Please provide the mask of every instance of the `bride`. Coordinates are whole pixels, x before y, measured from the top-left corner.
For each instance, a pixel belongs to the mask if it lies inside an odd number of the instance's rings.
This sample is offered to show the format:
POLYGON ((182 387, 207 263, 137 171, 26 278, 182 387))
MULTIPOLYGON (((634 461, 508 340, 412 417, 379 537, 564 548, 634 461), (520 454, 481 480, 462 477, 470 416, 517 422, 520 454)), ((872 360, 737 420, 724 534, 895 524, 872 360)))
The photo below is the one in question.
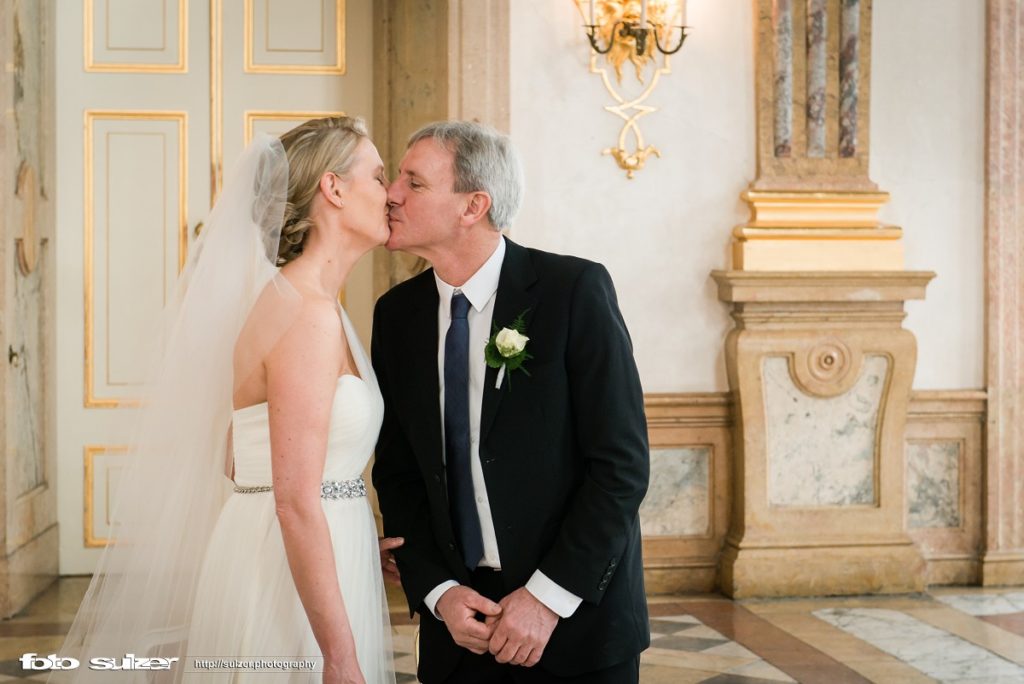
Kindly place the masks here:
POLYGON ((356 260, 388 239, 384 166, 360 119, 335 117, 308 121, 277 139, 263 135, 247 148, 208 219, 166 313, 160 362, 142 412, 132 463, 119 485, 117 542, 106 549, 60 655, 79 659, 81 668, 55 674, 54 680, 102 680, 106 672, 92 666, 93 660, 123 662, 133 681, 255 681, 394 682, 388 621, 374 521, 361 475, 373 450, 384 410, 372 368, 338 299, 356 260), (225 466, 235 485, 225 493, 225 466))

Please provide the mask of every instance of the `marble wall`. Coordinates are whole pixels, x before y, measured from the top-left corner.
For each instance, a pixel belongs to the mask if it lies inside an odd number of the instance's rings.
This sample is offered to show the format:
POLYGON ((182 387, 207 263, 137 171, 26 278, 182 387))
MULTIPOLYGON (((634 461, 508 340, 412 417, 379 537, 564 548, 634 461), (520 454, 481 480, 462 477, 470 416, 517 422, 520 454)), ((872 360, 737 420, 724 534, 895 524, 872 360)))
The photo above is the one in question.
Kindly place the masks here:
POLYGON ((961 525, 960 494, 960 481, 962 444, 958 441, 909 442, 906 449, 907 468, 908 520, 909 528, 955 528, 961 525))
POLYGON ((4 354, 0 374, 0 443, 3 447, 0 469, 3 545, 0 549, 0 617, 10 617, 53 580, 57 571, 57 543, 53 401, 47 390, 53 346, 52 321, 55 274, 52 259, 54 212, 54 115, 52 19, 55 3, 30 0, 0 0, 0 52, 7 67, 0 76, 0 110, 9 113, 0 123, 0 350, 4 354))
POLYGON ((765 392, 769 501, 775 506, 830 506, 871 505, 876 501, 874 488, 878 417, 888 366, 888 358, 880 355, 869 355, 865 359, 861 374, 851 390, 834 397, 813 397, 800 390, 791 376, 788 357, 771 357, 764 359, 763 370, 765 392))
POLYGON ((709 447, 653 448, 651 454, 651 473, 648 491, 640 510, 641 528, 644 536, 659 536, 670 535, 679 536, 708 534, 710 518, 710 463, 711 451, 709 447))

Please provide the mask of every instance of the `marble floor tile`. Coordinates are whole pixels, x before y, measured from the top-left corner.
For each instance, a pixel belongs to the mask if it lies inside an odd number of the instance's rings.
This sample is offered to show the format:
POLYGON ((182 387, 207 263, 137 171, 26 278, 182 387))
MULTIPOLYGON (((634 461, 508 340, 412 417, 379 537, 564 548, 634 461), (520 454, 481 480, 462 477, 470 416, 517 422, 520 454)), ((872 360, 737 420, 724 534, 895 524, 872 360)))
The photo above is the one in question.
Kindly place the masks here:
MULTIPOLYGON (((890 597, 850 597, 735 602, 714 594, 650 597, 652 645, 641 657, 641 684, 748 684, 873 682, 911 684, 940 681, 961 684, 1024 683, 1024 611, 1017 607, 1024 593, 1021 588, 941 588, 925 594, 890 597)), ((22 671, 18 658, 25 652, 57 652, 90 580, 77 577, 60 580, 15 618, 0 622, 0 682, 46 682, 46 674, 22 671)), ((415 683, 414 638, 419 617, 410 618, 400 589, 387 587, 398 684, 415 683)))
POLYGON ((641 684, 700 684, 717 675, 715 671, 706 671, 651 664, 641 662, 640 678, 641 684))
POLYGON ((1009 632, 980 619, 964 620, 960 612, 945 606, 907 610, 905 613, 937 628, 948 632, 1019 665, 1024 666, 1024 637, 1009 632))
POLYGON ((828 608, 814 611, 814 615, 826 622, 846 631, 909 664, 929 676, 943 682, 955 682, 979 678, 991 681, 1024 681, 1024 667, 961 638, 900 611, 875 608, 828 608))
POLYGON ((826 681, 830 684, 862 683, 870 681, 852 669, 772 624, 739 603, 722 599, 722 601, 685 604, 685 609, 706 624, 741 645, 796 681, 826 681))
POLYGON ((1024 592, 1017 591, 999 594, 983 594, 979 593, 959 594, 941 594, 937 596, 938 600, 972 616, 985 616, 1024 612, 1024 592))
POLYGON ((997 626, 1004 630, 1020 636, 1024 636, 1024 612, 1002 615, 982 616, 980 619, 997 626))
POLYGON ((854 636, 820 620, 809 612, 797 614, 787 612, 775 613, 768 610, 758 613, 774 625, 855 671, 870 682, 897 682, 901 684, 927 684, 935 681, 893 656, 854 636))

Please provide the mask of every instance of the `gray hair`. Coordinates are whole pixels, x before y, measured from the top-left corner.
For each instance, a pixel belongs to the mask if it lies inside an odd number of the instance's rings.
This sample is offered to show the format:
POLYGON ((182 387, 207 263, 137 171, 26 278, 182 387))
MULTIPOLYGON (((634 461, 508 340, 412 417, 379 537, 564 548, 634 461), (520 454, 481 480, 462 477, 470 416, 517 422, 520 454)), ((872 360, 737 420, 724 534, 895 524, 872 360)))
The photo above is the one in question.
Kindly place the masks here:
POLYGON ((429 124, 421 128, 410 137, 407 148, 424 139, 431 138, 454 155, 454 192, 462 193, 484 191, 491 197, 491 206, 488 213, 488 218, 495 229, 499 230, 509 227, 521 204, 523 193, 523 174, 520 161, 508 137, 490 127, 467 121, 444 121, 429 124))

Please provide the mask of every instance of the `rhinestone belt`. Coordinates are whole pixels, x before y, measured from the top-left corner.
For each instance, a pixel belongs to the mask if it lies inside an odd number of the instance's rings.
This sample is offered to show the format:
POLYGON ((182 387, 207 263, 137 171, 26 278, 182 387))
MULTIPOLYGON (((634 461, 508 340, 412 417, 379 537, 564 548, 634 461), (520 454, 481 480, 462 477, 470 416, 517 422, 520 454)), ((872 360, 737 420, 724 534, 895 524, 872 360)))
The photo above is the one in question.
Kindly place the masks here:
MULTIPOLYGON (((356 479, 339 481, 329 480, 321 483, 321 498, 333 500, 363 497, 367 495, 364 479, 360 477, 356 479)), ((272 491, 272 486, 267 485, 255 486, 244 486, 234 485, 234 492, 243 494, 260 493, 272 491)))

